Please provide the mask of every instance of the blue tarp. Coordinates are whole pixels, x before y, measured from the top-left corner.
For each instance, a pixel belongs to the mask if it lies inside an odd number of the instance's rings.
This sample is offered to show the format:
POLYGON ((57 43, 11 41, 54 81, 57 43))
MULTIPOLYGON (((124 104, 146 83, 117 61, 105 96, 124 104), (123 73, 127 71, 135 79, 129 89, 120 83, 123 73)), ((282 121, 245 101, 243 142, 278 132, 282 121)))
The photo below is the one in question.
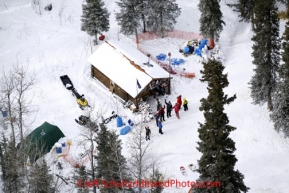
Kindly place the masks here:
POLYGON ((195 54, 201 57, 202 57, 202 50, 207 43, 208 40, 204 39, 202 39, 202 41, 199 47, 195 50, 195 54))
POLYGON ((129 125, 132 126, 135 124, 129 119, 128 122, 129 125))
POLYGON ((126 135, 131 129, 131 127, 130 126, 126 126, 120 130, 120 135, 126 135))
POLYGON ((173 65, 177 65, 181 64, 185 62, 186 61, 182 59, 172 58, 171 61, 172 66, 173 65))
POLYGON ((194 51, 194 47, 193 46, 189 46, 189 45, 185 47, 183 53, 186 54, 193 53, 194 51))
POLYGON ((62 148, 60 147, 56 147, 56 153, 61 154, 62 152, 62 148))
POLYGON ((160 54, 155 57, 159 60, 160 60, 164 61, 166 58, 166 54, 160 54))
POLYGON ((3 117, 7 117, 8 115, 7 111, 2 111, 2 113, 3 117))
POLYGON ((185 47, 183 52, 185 53, 183 54, 188 54, 190 50, 189 46, 187 46, 185 47))
POLYGON ((119 115, 116 120, 117 124, 117 127, 122 127, 123 126, 123 122, 121 117, 119 115))
POLYGON ((3 110, 2 112, 2 107, 0 107, 0 110, 3 116, 3 117, 7 117, 8 115, 7 111, 3 110))

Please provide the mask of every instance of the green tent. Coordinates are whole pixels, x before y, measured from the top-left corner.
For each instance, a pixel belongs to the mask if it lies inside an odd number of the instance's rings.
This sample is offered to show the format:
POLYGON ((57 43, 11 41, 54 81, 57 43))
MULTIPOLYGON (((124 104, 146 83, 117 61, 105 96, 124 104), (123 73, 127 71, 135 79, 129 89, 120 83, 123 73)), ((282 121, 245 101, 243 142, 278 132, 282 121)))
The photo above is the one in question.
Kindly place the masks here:
POLYGON ((25 151, 29 157, 30 162, 33 163, 38 159, 44 155, 49 152, 56 142, 58 142, 60 138, 65 137, 61 130, 56 126, 45 122, 29 134, 25 139, 23 143, 24 144, 18 144, 18 149, 25 151))

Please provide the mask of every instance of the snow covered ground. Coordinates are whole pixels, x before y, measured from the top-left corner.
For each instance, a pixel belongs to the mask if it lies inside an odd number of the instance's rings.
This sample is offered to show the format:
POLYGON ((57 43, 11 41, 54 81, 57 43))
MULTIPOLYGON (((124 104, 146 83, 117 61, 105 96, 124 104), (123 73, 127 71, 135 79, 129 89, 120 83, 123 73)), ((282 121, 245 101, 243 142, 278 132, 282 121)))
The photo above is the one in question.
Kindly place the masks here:
MULTIPOLYGON (((75 157, 82 151, 82 147, 77 147, 77 141, 82 140, 79 136, 82 128, 73 121, 84 112, 78 108, 76 101, 69 91, 65 89, 59 77, 66 74, 70 77, 76 89, 88 99, 89 103, 97 109, 101 108, 106 110, 104 117, 108 117, 111 112, 117 110, 119 115, 129 118, 133 118, 131 112, 117 104, 107 89, 96 81, 90 78, 90 65, 86 60, 98 46, 91 46, 90 42, 92 38, 80 30, 80 17, 82 13, 81 6, 82 0, 51 0, 43 2, 43 7, 52 2, 53 8, 51 12, 43 11, 42 15, 36 14, 31 5, 31 0, 0 0, 0 69, 9 70, 13 65, 20 64, 28 66, 29 73, 36 73, 37 83, 30 93, 34 103, 38 108, 38 112, 34 114, 35 120, 28 133, 46 121, 59 127, 67 137, 73 140, 71 153, 75 157), (62 6, 64 12, 60 11, 62 6)), ((225 65, 230 85, 225 91, 229 95, 237 94, 237 99, 225 109, 230 120, 230 124, 238 129, 230 134, 236 145, 236 155, 238 159, 236 167, 245 177, 245 183, 252 193, 288 193, 289 169, 288 159, 289 155, 289 141, 273 129, 266 106, 256 106, 252 104, 248 82, 253 74, 251 38, 253 34, 249 24, 238 22, 237 14, 225 5, 226 1, 221 1, 221 6, 226 25, 220 37, 219 45, 226 59, 225 65)), ((198 122, 204 122, 203 114, 199 111, 200 99, 207 96, 206 84, 199 81, 202 64, 197 62, 194 56, 185 57, 186 62, 179 67, 196 73, 196 77, 192 79, 173 76, 173 92, 167 99, 175 103, 176 97, 180 94, 189 100, 189 112, 180 111, 180 121, 174 115, 163 123, 163 129, 164 135, 159 135, 154 120, 149 124, 152 130, 151 145, 153 153, 160 157, 163 171, 172 179, 183 181, 195 181, 198 177, 198 173, 190 171, 187 166, 190 162, 196 164, 201 155, 196 149, 198 139, 198 122), (185 166, 187 170, 187 176, 183 176, 180 171, 180 166, 185 166)), ((199 33, 199 19, 200 13, 197 7, 198 0, 176 0, 183 11, 175 27, 175 29, 199 33)), ((155 56, 161 53, 172 52, 172 57, 183 58, 178 51, 179 47, 185 40, 166 38, 141 42, 140 47, 155 56)), ((118 34, 119 28, 114 19, 114 13, 118 9, 114 0, 104 0, 110 13, 111 29, 106 35, 107 40, 118 40, 133 43, 132 39, 118 34)), ((189 188, 166 188, 163 193, 188 192, 189 188)), ((123 141, 124 152, 127 153, 125 143, 130 134, 120 137, 123 141)), ((154 111, 156 108, 156 100, 150 97, 149 101, 154 111)), ((117 129, 114 121, 109 124, 111 129, 117 129)), ((281 34, 284 30, 284 22, 281 22, 281 34)), ((163 104, 165 97, 159 97, 163 104)), ((125 76, 125 71, 120 75, 125 76)))

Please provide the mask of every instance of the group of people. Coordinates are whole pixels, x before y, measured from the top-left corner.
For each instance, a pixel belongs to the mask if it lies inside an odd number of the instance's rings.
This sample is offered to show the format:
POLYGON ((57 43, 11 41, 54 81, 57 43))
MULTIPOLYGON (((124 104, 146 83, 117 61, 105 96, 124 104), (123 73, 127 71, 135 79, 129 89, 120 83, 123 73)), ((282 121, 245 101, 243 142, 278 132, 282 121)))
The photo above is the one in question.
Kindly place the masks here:
MULTIPOLYGON (((177 100, 174 106, 172 105, 171 101, 169 101, 167 102, 165 98, 165 104, 163 107, 162 105, 158 98, 156 99, 157 101, 157 111, 155 114, 156 124, 159 129, 159 133, 162 134, 163 134, 162 127, 162 122, 165 121, 165 110, 166 108, 166 112, 167 118, 171 117, 171 111, 174 110, 177 118, 180 119, 179 112, 179 111, 183 105, 184 111, 187 111, 188 109, 188 102, 186 98, 185 99, 184 97, 182 102, 182 97, 180 94, 177 98, 177 100)), ((146 131, 146 140, 150 140, 150 134, 151 132, 148 125, 145 127, 146 131)))

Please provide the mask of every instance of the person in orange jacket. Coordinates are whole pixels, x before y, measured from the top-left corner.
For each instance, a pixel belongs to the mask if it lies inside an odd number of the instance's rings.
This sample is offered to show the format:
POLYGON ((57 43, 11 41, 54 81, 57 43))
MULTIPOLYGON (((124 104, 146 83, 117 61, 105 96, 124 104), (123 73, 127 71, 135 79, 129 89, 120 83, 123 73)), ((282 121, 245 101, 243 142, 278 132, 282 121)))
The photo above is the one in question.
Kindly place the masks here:
POLYGON ((182 96, 180 94, 177 98, 177 102, 179 105, 179 109, 181 109, 182 101, 182 96))

